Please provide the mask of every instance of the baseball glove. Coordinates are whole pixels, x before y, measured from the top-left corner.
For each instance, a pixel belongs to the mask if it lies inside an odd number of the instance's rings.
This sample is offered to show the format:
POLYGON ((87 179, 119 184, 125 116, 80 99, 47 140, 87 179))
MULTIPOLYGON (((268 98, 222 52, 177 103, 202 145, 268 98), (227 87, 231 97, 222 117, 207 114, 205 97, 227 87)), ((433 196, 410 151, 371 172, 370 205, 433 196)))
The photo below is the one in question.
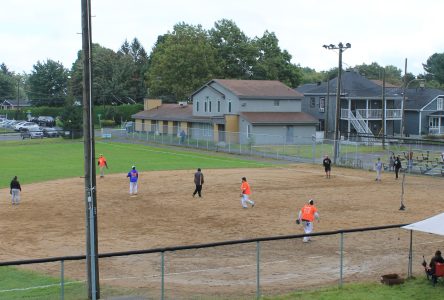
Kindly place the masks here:
POLYGON ((300 224, 300 220, 298 219, 296 219, 296 224, 300 225, 298 224, 300 224))

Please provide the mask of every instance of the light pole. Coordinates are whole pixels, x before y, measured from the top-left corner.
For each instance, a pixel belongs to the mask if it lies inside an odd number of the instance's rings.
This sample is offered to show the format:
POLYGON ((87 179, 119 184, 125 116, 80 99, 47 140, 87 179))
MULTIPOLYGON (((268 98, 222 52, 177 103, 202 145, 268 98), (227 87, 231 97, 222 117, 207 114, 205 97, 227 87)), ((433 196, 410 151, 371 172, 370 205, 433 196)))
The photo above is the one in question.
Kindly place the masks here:
POLYGON ((338 71, 336 101, 335 125, 334 144, 334 163, 337 164, 337 158, 339 154, 339 134, 340 112, 340 103, 341 87, 342 65, 342 53, 347 49, 351 48, 351 44, 346 42, 345 46, 340 42, 337 46, 332 44, 328 45, 323 45, 324 48, 330 50, 339 50, 339 58, 338 71))
POLYGON ((20 88, 19 90, 21 78, 22 77, 18 76, 17 83, 17 106, 15 114, 15 119, 17 120, 19 115, 20 107, 20 88))
POLYGON ((401 133, 401 138, 405 136, 404 134, 405 128, 405 107, 406 95, 406 91, 411 83, 416 81, 420 81, 422 85, 425 81, 425 79, 421 79, 415 78, 411 80, 406 84, 404 85, 403 90, 402 107, 401 126, 401 130, 400 135, 401 133))

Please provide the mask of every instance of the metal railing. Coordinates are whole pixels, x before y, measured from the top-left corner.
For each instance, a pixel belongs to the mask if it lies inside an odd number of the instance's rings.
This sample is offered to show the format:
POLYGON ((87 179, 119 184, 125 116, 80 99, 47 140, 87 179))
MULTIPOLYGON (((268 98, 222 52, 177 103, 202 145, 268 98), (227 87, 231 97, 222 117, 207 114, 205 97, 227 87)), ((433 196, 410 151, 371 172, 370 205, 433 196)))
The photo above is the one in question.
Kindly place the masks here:
MULTIPOLYGON (((147 254, 160 254, 160 260, 158 261, 160 273, 160 280, 158 288, 159 293, 150 293, 158 295, 161 300, 169 298, 166 293, 167 289, 165 280, 166 274, 165 270, 167 261, 165 255, 167 253, 175 253, 187 250, 195 250, 209 248, 213 249, 219 247, 236 245, 251 244, 255 244, 255 266, 254 270, 255 284, 255 298, 258 299, 263 295, 262 288, 264 285, 261 281, 261 276, 264 271, 261 258, 266 255, 267 248, 263 255, 261 245, 266 242, 276 242, 284 240, 291 240, 300 239, 306 236, 312 237, 333 236, 339 235, 339 246, 336 252, 339 254, 337 268, 337 284, 341 287, 344 282, 344 266, 350 262, 345 263, 344 256, 345 250, 344 241, 345 235, 375 231, 393 229, 399 228, 408 224, 398 224, 394 225, 390 225, 323 232, 308 234, 287 235, 238 240, 225 241, 212 243, 156 248, 151 249, 116 252, 98 254, 100 261, 107 258, 124 257, 147 254)), ((35 259, 0 262, 0 267, 5 266, 14 266, 38 264, 56 262, 60 262, 60 299, 64 300, 65 294, 65 262, 74 261, 85 260, 85 255, 79 255, 77 256, 69 256, 35 259)), ((412 236, 410 232, 409 248, 406 244, 403 248, 408 251, 408 255, 397 253, 402 257, 409 257, 403 263, 407 270, 408 277, 412 276, 412 259, 413 255, 412 244, 412 236)), ((273 250, 274 255, 278 256, 279 250, 273 250)), ((364 262, 362 260, 357 263, 360 265, 364 262)), ((316 272, 315 268, 309 272, 316 272)), ((331 247, 327 243, 325 247, 331 247)), ((301 274, 305 277, 309 274, 301 274)), ((397 263, 401 262, 396 258, 397 263)), ((5 292, 0 289, 0 293, 5 292)), ((366 251, 362 248, 361 251, 366 251)), ((40 288, 45 288, 45 285, 40 288)), ((174 296, 171 298, 178 298, 174 296)))

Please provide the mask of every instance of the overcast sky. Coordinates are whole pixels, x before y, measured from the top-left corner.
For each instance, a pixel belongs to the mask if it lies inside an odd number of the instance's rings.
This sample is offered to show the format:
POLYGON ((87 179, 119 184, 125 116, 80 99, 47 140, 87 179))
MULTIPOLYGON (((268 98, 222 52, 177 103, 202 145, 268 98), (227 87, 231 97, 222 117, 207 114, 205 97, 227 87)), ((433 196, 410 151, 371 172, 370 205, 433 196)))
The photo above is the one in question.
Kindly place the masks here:
MULTIPOLYGON (((281 48, 287 50, 293 57, 292 62, 321 71, 336 67, 338 63, 338 52, 321 48, 325 44, 351 43, 352 47, 343 53, 343 61, 346 66, 376 62, 382 66, 393 65, 404 70, 404 60, 408 58, 408 71, 416 75, 424 72, 422 65, 433 53, 444 53, 443 23, 444 1, 438 0, 276 0, 227 0, 223 1, 199 0, 92 0, 92 42, 117 51, 126 38, 130 41, 136 36, 149 54, 157 38, 171 30, 176 23, 183 22, 195 25, 200 24, 206 29, 212 28, 215 21, 225 18, 233 20, 248 37, 262 36, 265 30, 275 32, 281 48)), ((0 63, 4 62, 11 71, 30 73, 35 62, 50 59, 61 62, 67 69, 71 67, 81 46, 81 0, 1 0, 0 37, 0 63)))

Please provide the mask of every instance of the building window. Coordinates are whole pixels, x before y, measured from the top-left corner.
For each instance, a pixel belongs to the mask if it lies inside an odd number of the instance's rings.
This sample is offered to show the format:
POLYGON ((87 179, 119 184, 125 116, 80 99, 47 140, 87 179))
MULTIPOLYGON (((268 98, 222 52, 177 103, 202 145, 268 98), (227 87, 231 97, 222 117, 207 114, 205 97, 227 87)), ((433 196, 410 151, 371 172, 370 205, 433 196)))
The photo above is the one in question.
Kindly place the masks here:
POLYGON ((247 138, 251 138, 251 126, 249 125, 248 124, 246 130, 247 128, 247 138))
POLYGON ((279 100, 274 100, 274 105, 275 107, 279 107, 280 105, 280 104, 279 100))
POLYGON ((220 112, 220 108, 221 104, 219 99, 217 103, 217 112, 220 112))
POLYGON ((228 113, 231 113, 232 109, 232 103, 230 100, 228 103, 228 113))
POLYGON ((209 112, 213 111, 212 110, 212 103, 213 102, 209 101, 209 112))
POLYGON ((440 111, 444 110, 443 108, 444 100, 443 98, 438 98, 437 101, 437 110, 440 111))
POLYGON ((310 108, 315 108, 316 104, 316 102, 315 97, 311 97, 310 100, 310 108))
POLYGON ((207 103, 205 100, 204 105, 204 112, 207 112, 207 103))
POLYGON ((325 99, 323 96, 321 99, 320 97, 319 106, 319 112, 325 112, 325 99))
POLYGON ((199 101, 197 101, 196 104, 196 111, 199 112, 199 101))
POLYGON ((434 117, 433 117, 429 119, 429 127, 434 128, 440 127, 439 126, 439 122, 438 118, 434 117))

